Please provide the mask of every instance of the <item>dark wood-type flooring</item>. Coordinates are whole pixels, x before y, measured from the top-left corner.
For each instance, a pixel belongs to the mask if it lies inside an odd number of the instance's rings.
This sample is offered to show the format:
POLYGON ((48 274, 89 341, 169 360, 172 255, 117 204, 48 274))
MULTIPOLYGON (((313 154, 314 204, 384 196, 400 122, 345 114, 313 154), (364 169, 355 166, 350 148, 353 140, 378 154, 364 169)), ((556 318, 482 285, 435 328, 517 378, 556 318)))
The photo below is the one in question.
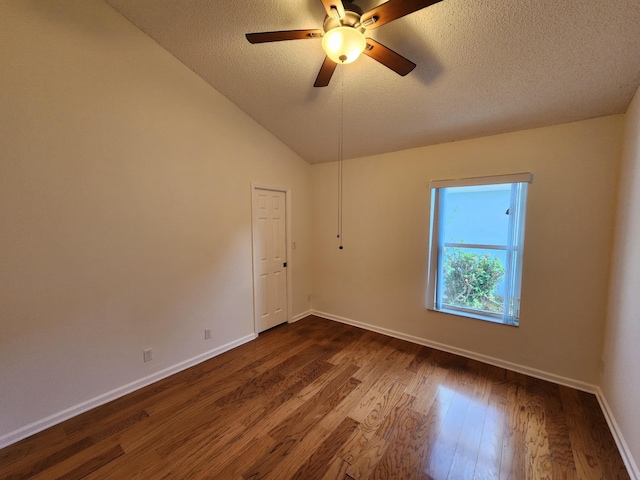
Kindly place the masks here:
POLYGON ((0 479, 276 479, 492 479, 629 479, 595 396, 432 349, 315 317, 309 318, 267 331, 254 341, 0 450, 0 479))

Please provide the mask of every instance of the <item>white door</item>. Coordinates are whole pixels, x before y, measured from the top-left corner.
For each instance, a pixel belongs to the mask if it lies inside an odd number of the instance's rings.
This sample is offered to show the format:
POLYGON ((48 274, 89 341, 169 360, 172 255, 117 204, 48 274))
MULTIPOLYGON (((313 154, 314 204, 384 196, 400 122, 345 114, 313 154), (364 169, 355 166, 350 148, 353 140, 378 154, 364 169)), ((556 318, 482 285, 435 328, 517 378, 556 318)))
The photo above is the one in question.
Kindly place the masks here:
POLYGON ((287 302, 286 293, 287 289, 286 248, 286 211, 285 192, 255 188, 253 196, 253 232, 254 266, 255 317, 256 329, 258 333, 287 321, 287 302))

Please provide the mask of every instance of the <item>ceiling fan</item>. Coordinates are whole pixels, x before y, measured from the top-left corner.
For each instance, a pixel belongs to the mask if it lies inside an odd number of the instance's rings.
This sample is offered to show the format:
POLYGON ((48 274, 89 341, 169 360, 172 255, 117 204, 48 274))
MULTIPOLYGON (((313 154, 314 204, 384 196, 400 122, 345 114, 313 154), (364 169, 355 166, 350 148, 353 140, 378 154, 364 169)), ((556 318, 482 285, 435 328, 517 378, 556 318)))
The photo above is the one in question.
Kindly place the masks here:
POLYGON ((321 0, 327 14, 322 29, 278 31, 245 34, 247 39, 252 44, 278 41, 322 38, 322 45, 326 55, 313 87, 323 87, 328 85, 338 63, 345 64, 353 62, 362 53, 376 60, 402 76, 406 75, 414 69, 416 64, 383 45, 370 38, 364 36, 365 32, 376 28, 404 16, 439 2, 443 0, 390 0, 366 12, 349 0, 321 0))

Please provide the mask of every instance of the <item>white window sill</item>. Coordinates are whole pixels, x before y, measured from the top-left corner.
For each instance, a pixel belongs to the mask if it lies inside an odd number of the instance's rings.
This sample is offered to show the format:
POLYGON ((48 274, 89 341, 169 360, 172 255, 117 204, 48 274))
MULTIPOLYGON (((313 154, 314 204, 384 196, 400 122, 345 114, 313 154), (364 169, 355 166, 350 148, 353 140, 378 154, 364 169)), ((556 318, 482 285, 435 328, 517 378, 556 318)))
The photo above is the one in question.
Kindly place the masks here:
POLYGON ((442 309, 428 308, 428 310, 440 313, 451 315, 460 316, 502 325, 513 327, 518 327, 520 323, 514 324, 504 323, 501 318, 497 318, 460 310, 450 309, 442 309))

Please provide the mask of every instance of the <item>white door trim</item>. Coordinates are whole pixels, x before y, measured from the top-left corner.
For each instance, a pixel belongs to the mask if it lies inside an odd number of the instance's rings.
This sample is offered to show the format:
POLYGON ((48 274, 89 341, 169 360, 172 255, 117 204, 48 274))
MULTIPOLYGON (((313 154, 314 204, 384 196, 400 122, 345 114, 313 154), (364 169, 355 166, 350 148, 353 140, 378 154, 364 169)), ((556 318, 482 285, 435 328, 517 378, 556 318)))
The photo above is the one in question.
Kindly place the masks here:
POLYGON ((285 220, 287 268, 286 283, 287 306, 286 319, 287 323, 292 323, 293 293, 292 283, 293 275, 292 237, 291 228, 291 221, 292 201, 291 189, 287 187, 282 187, 251 182, 251 228, 252 250, 252 282, 254 329, 254 333, 257 334, 256 310, 256 290, 255 283, 256 269, 255 262, 256 254, 254 242, 255 237, 254 226, 254 220, 256 215, 255 208, 255 198, 257 190, 266 190, 282 192, 285 194, 285 220))

